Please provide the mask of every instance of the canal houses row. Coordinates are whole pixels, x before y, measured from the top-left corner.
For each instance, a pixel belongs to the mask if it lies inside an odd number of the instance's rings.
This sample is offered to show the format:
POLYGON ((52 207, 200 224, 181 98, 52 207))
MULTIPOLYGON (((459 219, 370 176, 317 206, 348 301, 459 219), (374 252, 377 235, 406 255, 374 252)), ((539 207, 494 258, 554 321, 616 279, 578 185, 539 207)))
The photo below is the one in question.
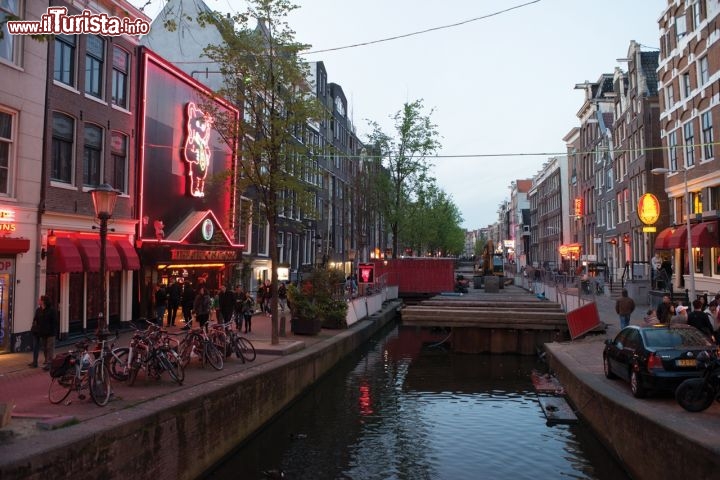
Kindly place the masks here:
MULTIPOLYGON (((210 154, 209 168, 202 180, 236 168, 234 151, 212 131, 205 137, 203 103, 209 100, 218 68, 190 66, 183 60, 200 57, 206 41, 198 51, 186 52, 191 42, 184 42, 178 58, 170 59, 152 49, 175 51, 165 47, 173 35, 159 22, 153 31, 150 18, 124 0, 101 0, 81 9, 76 2, 53 2, 75 16, 85 8, 93 12, 144 23, 150 35, 59 35, 42 39, 5 35, 0 40, 0 277, 0 353, 30 349, 32 315, 40 294, 48 294, 59 308, 61 337, 94 330, 104 317, 112 328, 129 319, 152 316, 152 296, 157 284, 174 281, 205 283, 213 289, 222 284, 241 284, 252 291, 269 276, 268 228, 253 212, 253 196, 236 196, 233 189, 216 181, 199 184, 188 151, 193 141, 210 154), (105 278, 100 278, 100 245, 91 191, 101 184, 109 184, 119 193, 107 233, 105 278)), ((310 219, 294 209, 279 213, 284 227, 277 240, 284 279, 295 280, 321 262, 349 273, 357 261, 367 260, 371 253, 390 244, 380 218, 361 234, 351 224, 362 207, 362 196, 353 191, 365 152, 350 117, 347 99, 339 85, 329 82, 323 62, 312 63, 310 83, 327 110, 323 122, 308 125, 302 140, 324 146, 325 154, 311 160, 319 173, 308 181, 317 189, 316 216, 310 219)), ((35 1, 0 5, 1 14, 38 22, 51 2, 35 1)), ((238 107, 218 101, 218 107, 237 116, 243 114, 238 107)), ((193 25, 195 35, 211 35, 212 30, 193 25)), ((196 6, 203 2, 184 2, 196 6)))
POLYGON ((506 201, 501 204, 497 223, 485 229, 489 239, 514 246, 517 272, 526 265, 574 273, 595 262, 607 265, 606 280, 613 279, 617 285, 628 280, 655 286, 654 269, 663 262, 673 270, 672 285, 678 292, 689 288, 690 264, 688 260, 686 221, 690 216, 695 292, 714 294, 720 290, 720 177, 717 127, 720 123, 720 3, 712 0, 688 1, 668 0, 666 9, 658 15, 658 49, 630 41, 623 65, 593 81, 580 83, 575 87, 585 94, 577 115, 579 123, 564 136, 568 154, 550 158, 532 179, 533 185, 528 194, 529 206, 529 224, 509 229, 509 207, 518 202, 506 201), (649 225, 640 218, 638 202, 647 193, 657 198, 657 218, 649 225), (528 231, 531 235, 528 249, 521 239, 528 231), (669 169, 671 173, 653 174, 653 169, 669 169))

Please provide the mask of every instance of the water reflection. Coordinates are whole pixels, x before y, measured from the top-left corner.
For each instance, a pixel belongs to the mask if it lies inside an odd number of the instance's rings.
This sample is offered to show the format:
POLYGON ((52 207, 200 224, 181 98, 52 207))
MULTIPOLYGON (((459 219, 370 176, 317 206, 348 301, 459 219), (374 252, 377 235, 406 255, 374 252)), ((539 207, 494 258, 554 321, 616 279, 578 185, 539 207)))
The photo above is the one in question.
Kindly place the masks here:
POLYGON ((306 395, 210 474, 207 478, 268 478, 262 473, 283 471, 288 479, 386 479, 529 478, 623 479, 629 478, 582 425, 548 427, 529 380, 532 368, 541 368, 534 358, 514 356, 454 355, 438 347, 428 348, 437 338, 425 331, 403 328, 393 328, 344 361, 306 395))

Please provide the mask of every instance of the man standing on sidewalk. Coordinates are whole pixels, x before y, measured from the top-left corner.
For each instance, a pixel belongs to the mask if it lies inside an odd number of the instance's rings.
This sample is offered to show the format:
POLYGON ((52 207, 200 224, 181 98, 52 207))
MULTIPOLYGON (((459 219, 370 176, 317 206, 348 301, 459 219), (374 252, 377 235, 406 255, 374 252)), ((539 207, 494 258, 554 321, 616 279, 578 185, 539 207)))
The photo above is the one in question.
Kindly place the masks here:
POLYGON ((630 322, 630 317, 635 308, 635 304, 634 300, 629 297, 627 289, 623 289, 621 296, 616 302, 615 308, 616 312, 619 316, 620 322, 620 328, 622 329, 628 326, 630 322))

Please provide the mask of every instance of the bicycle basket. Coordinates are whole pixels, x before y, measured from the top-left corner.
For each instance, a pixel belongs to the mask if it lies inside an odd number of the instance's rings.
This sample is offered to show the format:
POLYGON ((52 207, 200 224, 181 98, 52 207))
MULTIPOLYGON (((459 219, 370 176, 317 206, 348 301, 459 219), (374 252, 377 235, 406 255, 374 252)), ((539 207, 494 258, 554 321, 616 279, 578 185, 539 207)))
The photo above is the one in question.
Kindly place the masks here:
POLYGON ((74 357, 68 353, 62 353, 57 355, 52 359, 49 372, 52 378, 58 378, 63 376, 72 368, 74 361, 74 357))

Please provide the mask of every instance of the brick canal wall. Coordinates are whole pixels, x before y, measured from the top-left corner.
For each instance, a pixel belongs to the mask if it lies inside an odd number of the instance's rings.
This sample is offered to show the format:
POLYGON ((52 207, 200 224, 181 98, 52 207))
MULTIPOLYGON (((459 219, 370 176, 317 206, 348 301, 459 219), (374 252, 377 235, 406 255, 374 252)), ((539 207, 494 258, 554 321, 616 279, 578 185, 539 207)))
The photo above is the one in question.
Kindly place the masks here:
POLYGON ((364 343, 381 328, 396 318, 396 310, 400 302, 389 302, 383 310, 349 329, 297 352, 202 385, 177 390, 174 394, 152 400, 110 415, 104 415, 67 428, 31 437, 35 443, 19 458, 0 458, 0 476, 3 480, 24 479, 70 478, 74 479, 123 478, 160 480, 193 479, 200 476, 287 406, 346 356, 364 343))
POLYGON ((720 478, 720 446, 717 442, 717 432, 704 432, 702 428, 687 428, 686 415, 696 416, 701 414, 685 414, 679 405, 650 399, 639 400, 632 397, 626 382, 617 379, 617 384, 605 379, 600 360, 597 367, 590 369, 576 363, 575 355, 593 355, 601 359, 602 347, 581 349, 577 352, 569 352, 563 344, 546 344, 549 364, 558 377, 578 414, 591 428, 596 436, 636 480, 679 479, 705 479, 720 478))

